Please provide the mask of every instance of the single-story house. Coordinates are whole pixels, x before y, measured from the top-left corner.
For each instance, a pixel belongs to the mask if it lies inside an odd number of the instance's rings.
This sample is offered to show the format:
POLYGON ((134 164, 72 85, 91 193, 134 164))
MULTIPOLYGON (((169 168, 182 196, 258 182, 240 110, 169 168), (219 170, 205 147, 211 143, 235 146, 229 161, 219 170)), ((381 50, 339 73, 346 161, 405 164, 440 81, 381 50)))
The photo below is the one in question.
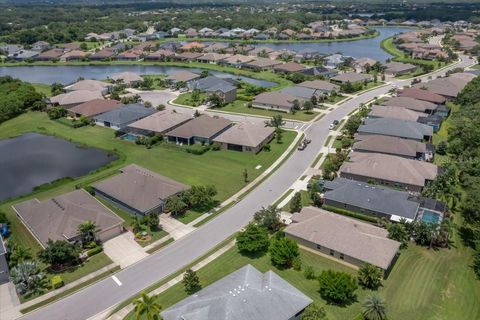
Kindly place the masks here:
POLYGON ((162 135, 193 119, 192 116, 186 114, 165 110, 153 114, 128 125, 127 130, 132 133, 137 134, 148 136, 155 135, 162 135))
POLYGON ((220 61, 218 62, 221 64, 222 64, 235 67, 240 67, 244 64, 250 62, 254 60, 254 58, 250 56, 240 54, 236 54, 232 56, 231 56, 220 61))
POLYGON ((176 54, 172 51, 163 49, 160 49, 156 51, 147 55, 145 58, 145 60, 164 60, 164 59, 173 57, 176 54))
POLYGON ((97 115, 93 117, 96 125, 104 126, 111 128, 115 130, 123 130, 130 124, 141 119, 153 114, 157 112, 155 108, 150 107, 146 107, 140 103, 133 104, 126 104, 107 112, 97 115))
POLYGON ((84 80, 81 80, 69 85, 64 88, 66 92, 76 91, 78 90, 95 91, 99 91, 104 95, 108 94, 111 90, 112 88, 112 84, 106 82, 95 80, 88 79, 84 80))
POLYGON ((414 72, 418 69, 418 66, 414 65, 414 64, 391 61, 385 65, 385 74, 388 75, 397 76, 406 74, 414 72))
POLYGON ((145 215, 151 213, 163 213, 165 203, 168 198, 179 194, 188 189, 188 186, 139 166, 132 164, 121 169, 119 174, 113 176, 97 183, 92 186, 95 194, 104 198, 133 215, 145 215))
POLYGON ((300 87, 304 87, 314 89, 318 91, 316 92, 320 92, 325 95, 330 95, 334 92, 339 92, 340 88, 338 85, 331 83, 327 81, 319 80, 313 80, 309 81, 305 81, 297 85, 300 87))
POLYGON ((236 98, 236 94, 237 90, 236 81, 232 79, 223 79, 218 77, 212 76, 209 76, 190 82, 190 87, 206 92, 210 95, 217 94, 224 103, 228 103, 233 102, 236 98))
POLYGON ((432 127, 434 132, 438 132, 439 131, 444 119, 445 118, 440 115, 435 114, 433 115, 426 115, 419 118, 418 121, 420 123, 428 125, 432 127))
POLYGON ((447 77, 431 80, 426 83, 418 83, 413 86, 416 88, 423 89, 443 96, 447 99, 451 99, 456 97, 470 81, 474 79, 476 76, 472 74, 466 73, 455 73, 447 77))
POLYGON ((375 185, 343 178, 336 178, 332 181, 326 181, 324 185, 324 204, 337 208, 354 212, 386 218, 389 220, 398 222, 401 218, 413 223, 416 219, 420 206, 419 197, 414 196, 404 191, 400 191, 375 185))
POLYGON ((143 78, 139 75, 135 73, 131 72, 125 72, 121 73, 115 74, 109 78, 115 82, 120 82, 128 86, 133 86, 142 82, 143 82, 143 78))
POLYGON ((231 127, 213 139, 213 141, 220 144, 224 149, 245 152, 257 153, 267 144, 273 139, 276 130, 272 127, 267 127, 262 125, 243 123, 231 127))
POLYGON ((30 50, 25 50, 23 49, 21 50, 8 55, 8 59, 14 60, 21 61, 29 59, 32 59, 39 55, 39 53, 38 51, 30 50))
POLYGON ((304 207, 300 213, 295 213, 292 217, 292 223, 284 230, 286 237, 292 238, 302 246, 312 249, 323 255, 330 256, 357 267, 361 267, 364 263, 369 263, 382 269, 386 275, 395 262, 401 243, 388 238, 388 231, 364 222, 320 209, 312 207, 304 207))
POLYGON ((357 131, 359 135, 376 135, 391 136, 405 139, 409 139, 419 141, 430 141, 433 135, 433 129, 431 126, 412 121, 389 118, 377 118, 375 119, 366 119, 365 124, 361 125, 357 131))
POLYGON ((302 72, 305 68, 304 66, 298 63, 294 62, 288 62, 283 64, 277 65, 273 68, 274 72, 281 73, 289 73, 302 72))
POLYGON ((99 99, 96 99, 83 103, 73 107, 68 110, 69 114, 74 117, 79 117, 83 116, 89 118, 91 118, 95 116, 112 110, 122 106, 120 102, 116 100, 99 99))
POLYGON ((445 97, 444 97, 440 95, 429 91, 411 87, 412 88, 405 88, 399 91, 398 94, 399 96, 406 97, 414 98, 415 99, 425 101, 439 105, 445 104, 446 100, 445 97))
POLYGON ((375 153, 367 153, 355 152, 350 155, 350 159, 339 168, 340 176, 346 178, 366 182, 374 181, 379 184, 391 187, 400 188, 413 192, 421 192, 423 188, 428 181, 433 181, 437 176, 439 169, 436 165, 422 161, 408 159, 390 155, 375 153))
POLYGON ((105 99, 100 91, 78 90, 64 93, 54 96, 49 99, 52 105, 57 105, 66 109, 69 109, 80 104, 93 100, 100 99, 105 99))
POLYGON ((409 109, 392 106, 385 106, 373 105, 368 115, 368 118, 391 118, 403 120, 413 121, 417 122, 419 118, 426 115, 425 113, 414 111, 409 109))
POLYGON ((188 83, 196 79, 200 79, 200 75, 186 70, 182 70, 174 73, 165 78, 166 81, 173 84, 179 83, 183 82, 188 83))
POLYGON ((87 221, 93 221, 98 229, 96 232, 96 238, 101 241, 105 241, 122 233, 124 220, 118 216, 83 189, 79 189, 74 191, 41 201, 37 199, 33 199, 13 205, 12 207, 19 218, 40 244, 45 247, 49 239, 54 240, 65 240, 71 242, 77 242, 80 238, 77 229, 78 226, 87 221))
POLYGON ((6 248, 3 241, 2 235, 0 235, 0 285, 9 282, 9 269, 7 260, 6 255, 7 253, 6 248))
POLYGON ((331 82, 332 81, 344 84, 345 83, 352 83, 350 84, 362 83, 371 81, 373 79, 371 75, 369 74, 365 74, 352 72, 348 72, 346 73, 342 73, 335 76, 331 78, 331 82))
POLYGON ((212 52, 211 52, 203 55, 196 59, 200 62, 205 63, 210 63, 214 64, 219 62, 231 56, 230 54, 223 54, 212 52))
POLYGON ((182 52, 184 53, 179 53, 174 56, 173 59, 180 61, 188 61, 186 62, 194 61, 203 56, 203 53, 191 52, 182 52))
POLYGON ((280 90, 279 92, 289 94, 298 98, 305 100, 309 100, 314 96, 318 98, 319 96, 323 96, 323 92, 321 92, 318 90, 310 88, 298 86, 293 86, 295 87, 287 87, 280 90))
POLYGON ((0 52, 4 53, 5 55, 9 55, 24 49, 24 47, 20 45, 11 44, 7 44, 7 45, 0 46, 0 52))
POLYGON ((47 61, 55 59, 60 59, 61 56, 66 52, 64 49, 60 48, 54 48, 52 49, 51 49, 41 53, 35 57, 35 60, 42 61, 47 61))
POLYGON ((367 57, 364 57, 356 59, 355 60, 353 63, 353 66, 357 73, 365 72, 368 72, 370 67, 371 67, 377 63, 377 61, 371 58, 367 57))
POLYGON ((301 73, 308 76, 321 76, 326 78, 330 78, 335 76, 338 75, 338 70, 324 67, 325 66, 317 66, 315 67, 304 69, 301 73))
POLYGON ((60 61, 64 62, 66 61, 70 61, 81 60, 89 57, 91 53, 90 52, 86 52, 79 50, 71 50, 73 51, 68 51, 65 53, 60 57, 60 61))
POLYGON ((278 91, 276 92, 264 92, 254 97, 252 104, 253 107, 270 110, 271 109, 279 111, 287 112, 291 112, 294 106, 294 102, 297 101, 302 104, 303 100, 298 97, 294 96, 290 94, 278 91))
POLYGON ((163 311, 160 314, 163 320, 199 319, 220 320, 244 320, 251 319, 274 320, 297 320, 305 308, 312 303, 312 300, 288 282, 272 271, 262 273, 249 264, 219 280, 163 311))
POLYGON ((261 71, 273 69, 276 66, 282 64, 282 62, 281 61, 273 60, 266 58, 257 58, 254 60, 243 64, 242 67, 249 69, 251 69, 257 71, 261 71))
POLYGON ((89 60, 102 60, 106 59, 113 58, 116 56, 116 52, 110 48, 105 48, 101 50, 97 52, 96 52, 89 56, 89 60))
POLYGON ((375 135, 366 135, 362 136, 360 135, 356 137, 357 141, 353 144, 352 149, 355 152, 363 152, 388 154, 412 159, 423 160, 430 160, 433 156, 433 152, 432 148, 423 143, 418 141, 389 136, 375 135))
POLYGON ((206 115, 202 115, 197 117, 166 133, 169 141, 189 145, 196 143, 212 143, 215 138, 230 128, 233 124, 230 120, 220 117, 211 117, 206 115))
POLYGON ((402 96, 398 97, 390 97, 383 100, 381 104, 385 106, 391 106, 404 108, 419 112, 427 113, 432 115, 438 106, 438 105, 427 101, 419 100, 410 97, 402 96))

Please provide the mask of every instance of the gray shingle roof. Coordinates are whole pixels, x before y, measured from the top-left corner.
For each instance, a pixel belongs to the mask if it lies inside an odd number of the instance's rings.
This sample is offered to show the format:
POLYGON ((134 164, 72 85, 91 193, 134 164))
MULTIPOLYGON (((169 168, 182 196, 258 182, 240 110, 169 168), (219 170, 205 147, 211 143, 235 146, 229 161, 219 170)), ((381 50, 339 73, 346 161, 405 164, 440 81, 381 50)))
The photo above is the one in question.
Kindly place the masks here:
POLYGON ((426 112, 429 110, 435 110, 438 106, 435 104, 427 101, 417 100, 417 99, 405 96, 401 96, 397 97, 386 98, 382 103, 382 105, 387 106, 392 106, 404 108, 419 112, 426 112))
POLYGON ((216 90, 228 90, 222 92, 227 92, 237 88, 233 85, 234 83, 235 85, 236 81, 232 79, 224 79, 213 76, 207 76, 207 77, 196 80, 192 83, 192 87, 193 87, 200 90, 208 91, 212 91, 212 88, 216 88, 216 90))
POLYGON ((293 87, 287 87, 281 90, 280 92, 292 95, 306 100, 310 100, 312 96, 316 95, 317 90, 315 89, 304 87, 297 86, 293 87))
POLYGON ((266 320, 286 320, 291 319, 310 304, 312 300, 286 281, 270 270, 263 274, 251 265, 247 265, 234 272, 160 313, 164 320, 266 320))
POLYGON ((358 130, 358 133, 363 134, 375 134, 399 137, 404 138, 418 140, 423 140, 425 136, 433 136, 433 128, 430 126, 422 124, 412 121, 389 118, 378 118, 376 119, 367 119, 364 125, 361 125, 358 130))
POLYGON ((399 191, 365 183, 343 178, 336 178, 334 181, 325 181, 325 189, 330 190, 325 193, 325 199, 361 208, 368 210, 401 217, 412 220, 416 218, 417 212, 420 204, 412 199, 412 196, 407 192, 399 191))
POLYGON ((275 129, 272 127, 268 127, 260 125, 254 124, 242 123, 244 124, 235 125, 230 128, 224 132, 214 139, 215 142, 218 142, 234 144, 251 147, 256 147, 265 141, 269 137, 274 133, 275 129))
POLYGON ((153 108, 146 107, 142 104, 136 103, 138 104, 130 104, 124 105, 108 112, 98 115, 94 117, 95 121, 107 122, 121 126, 133 122, 150 115, 157 111, 153 108))
POLYGON ((427 149, 426 144, 418 141, 389 136, 375 135, 360 135, 352 147, 352 150, 357 151, 377 152, 380 153, 404 156, 409 157, 416 157, 418 153, 426 153, 427 149))

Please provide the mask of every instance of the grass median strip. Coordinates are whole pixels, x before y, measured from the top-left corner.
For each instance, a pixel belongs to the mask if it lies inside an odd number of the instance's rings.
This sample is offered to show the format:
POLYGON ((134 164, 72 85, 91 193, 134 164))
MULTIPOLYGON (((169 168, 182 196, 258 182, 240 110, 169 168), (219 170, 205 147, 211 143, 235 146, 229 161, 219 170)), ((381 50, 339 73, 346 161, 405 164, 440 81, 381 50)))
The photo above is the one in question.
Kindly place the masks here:
POLYGON ((174 238, 169 238, 169 239, 158 245, 146 251, 149 254, 151 254, 157 251, 171 243, 175 241, 174 238))
POLYGON ((323 155, 323 153, 319 153, 311 165, 311 168, 315 168, 322 157, 323 155))

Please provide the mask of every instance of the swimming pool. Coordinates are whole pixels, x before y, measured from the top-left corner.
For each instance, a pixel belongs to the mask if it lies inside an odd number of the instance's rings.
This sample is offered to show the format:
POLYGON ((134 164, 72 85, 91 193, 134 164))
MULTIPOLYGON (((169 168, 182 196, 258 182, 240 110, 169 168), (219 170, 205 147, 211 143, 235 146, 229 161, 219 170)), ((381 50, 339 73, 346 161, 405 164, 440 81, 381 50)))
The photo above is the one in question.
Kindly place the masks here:
POLYGON ((135 142, 137 138, 137 136, 129 133, 123 135, 119 138, 126 141, 128 141, 135 142))
POLYGON ((438 224, 440 222, 441 216, 439 213, 432 211, 424 209, 421 220, 426 223, 438 224))

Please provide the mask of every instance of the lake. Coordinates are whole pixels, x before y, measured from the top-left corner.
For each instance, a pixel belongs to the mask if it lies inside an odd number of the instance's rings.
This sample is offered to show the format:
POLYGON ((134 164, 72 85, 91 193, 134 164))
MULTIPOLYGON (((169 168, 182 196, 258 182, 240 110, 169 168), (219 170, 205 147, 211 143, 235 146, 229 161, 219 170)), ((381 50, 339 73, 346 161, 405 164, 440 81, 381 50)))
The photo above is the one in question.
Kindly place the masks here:
MULTIPOLYGON (((0 76, 4 76, 8 75, 28 82, 50 84, 57 82, 66 85, 74 82, 80 77, 87 79, 93 79, 102 80, 117 73, 126 72, 134 72, 142 75, 161 74, 165 74, 169 75, 181 70, 187 70, 194 72, 201 73, 202 69, 165 66, 131 64, 133 65, 98 65, 76 66, 29 66, 7 67, 0 67, 0 76)), ((265 87, 271 87, 277 84, 274 82, 261 80, 243 76, 235 75, 223 72, 208 70, 211 74, 221 78, 232 78, 239 79, 252 84, 265 87)))
POLYGON ((325 54, 342 53, 345 55, 355 57, 353 58, 368 57, 383 62, 391 56, 380 47, 380 43, 385 39, 396 34, 411 31, 413 28, 403 27, 374 27, 381 34, 374 38, 353 41, 333 42, 308 42, 278 43, 269 43, 261 44, 277 50, 282 49, 287 49, 295 51, 312 50, 325 54))
POLYGON ((0 140, 0 200, 18 196, 30 193, 37 186, 65 177, 77 177, 82 176, 118 158, 114 155, 110 155, 101 150, 83 147, 62 139, 50 136, 33 133, 27 133, 11 139, 0 140))

